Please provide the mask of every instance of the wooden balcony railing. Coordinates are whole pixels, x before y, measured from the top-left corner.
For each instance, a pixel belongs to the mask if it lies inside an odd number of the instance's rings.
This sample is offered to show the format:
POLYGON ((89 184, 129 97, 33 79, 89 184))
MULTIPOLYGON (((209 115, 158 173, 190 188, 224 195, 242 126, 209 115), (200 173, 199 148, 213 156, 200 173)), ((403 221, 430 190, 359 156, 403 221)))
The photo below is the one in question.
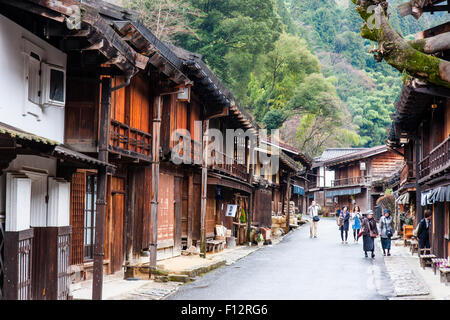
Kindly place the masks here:
POLYGON ((358 185, 367 185, 371 183, 371 177, 367 176, 361 176, 357 177, 353 177, 340 179, 333 180, 331 181, 331 185, 332 187, 358 185))
POLYGON ((215 156, 216 161, 210 166, 214 169, 231 175, 242 180, 248 181, 249 176, 247 171, 247 167, 244 164, 238 163, 238 161, 232 158, 221 152, 217 151, 213 151, 212 155, 215 156))
POLYGON ((444 170, 449 167, 450 163, 450 135, 448 138, 432 150, 419 164, 419 178, 421 179, 433 174, 436 174, 444 170))
POLYGON ((412 161, 408 161, 404 166, 402 169, 401 174, 400 182, 403 183, 404 183, 407 181, 415 178, 415 167, 413 162, 412 161))
POLYGON ((110 149, 117 152, 122 153, 133 156, 141 155, 147 158, 151 158, 152 146, 152 138, 151 134, 144 132, 117 121, 115 120, 111 120, 110 137, 110 149))
POLYGON ((313 189, 317 187, 317 184, 316 177, 309 177, 309 179, 313 179, 308 182, 308 187, 309 189, 313 189))

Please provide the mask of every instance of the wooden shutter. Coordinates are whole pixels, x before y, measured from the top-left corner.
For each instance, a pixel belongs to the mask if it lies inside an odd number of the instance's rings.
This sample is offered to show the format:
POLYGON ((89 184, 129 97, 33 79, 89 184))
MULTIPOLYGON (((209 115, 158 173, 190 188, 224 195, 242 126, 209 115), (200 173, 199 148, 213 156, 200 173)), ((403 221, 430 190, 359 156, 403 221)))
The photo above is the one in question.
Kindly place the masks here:
POLYGON ((83 263, 84 259, 84 216, 85 202, 86 180, 86 176, 85 172, 75 172, 72 177, 70 199, 70 223, 72 227, 71 252, 71 265, 78 265, 83 263))

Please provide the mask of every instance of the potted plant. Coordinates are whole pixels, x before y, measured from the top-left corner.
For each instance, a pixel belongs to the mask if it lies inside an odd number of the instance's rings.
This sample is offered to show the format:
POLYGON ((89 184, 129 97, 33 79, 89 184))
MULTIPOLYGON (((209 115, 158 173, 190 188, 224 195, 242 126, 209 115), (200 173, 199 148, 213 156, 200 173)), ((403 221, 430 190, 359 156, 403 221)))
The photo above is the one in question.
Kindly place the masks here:
POLYGON ((264 242, 264 238, 262 234, 260 233, 256 236, 256 240, 258 247, 259 247, 263 246, 264 242))

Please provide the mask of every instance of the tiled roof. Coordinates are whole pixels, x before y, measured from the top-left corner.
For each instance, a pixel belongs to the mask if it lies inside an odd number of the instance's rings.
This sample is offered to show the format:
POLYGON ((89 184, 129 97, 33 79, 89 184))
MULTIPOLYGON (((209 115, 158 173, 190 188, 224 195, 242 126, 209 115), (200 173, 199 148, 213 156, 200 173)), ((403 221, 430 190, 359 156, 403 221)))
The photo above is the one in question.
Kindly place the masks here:
POLYGON ((324 151, 320 157, 316 157, 314 161, 319 162, 324 161, 343 156, 349 154, 362 151, 368 150, 368 148, 329 148, 324 151))

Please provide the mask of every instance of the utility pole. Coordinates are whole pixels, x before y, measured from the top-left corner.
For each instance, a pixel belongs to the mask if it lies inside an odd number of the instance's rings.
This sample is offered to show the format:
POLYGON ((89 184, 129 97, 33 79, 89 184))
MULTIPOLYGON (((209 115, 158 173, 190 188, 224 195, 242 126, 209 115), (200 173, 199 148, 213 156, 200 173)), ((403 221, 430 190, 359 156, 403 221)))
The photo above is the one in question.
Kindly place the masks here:
POLYGON ((207 135, 209 128, 209 120, 203 120, 203 139, 202 144, 203 148, 202 171, 202 176, 201 199, 201 245, 200 249, 201 253, 200 252, 201 257, 206 258, 206 222, 207 200, 207 185, 208 163, 208 144, 209 140, 207 135))
MULTIPOLYGON (((94 268, 93 275, 92 300, 102 300, 103 278, 104 242, 105 217, 106 209, 107 185, 107 174, 106 167, 101 166, 98 170, 97 179, 97 196, 96 205, 95 228, 94 268)), ((100 123, 100 127, 99 150, 98 159, 104 163, 108 163, 108 150, 109 136, 110 118, 111 96, 111 78, 105 76, 101 81, 101 100, 100 123)))
POLYGON ((151 278, 152 271, 156 269, 157 253, 157 242, 158 220, 159 189, 159 171, 160 159, 159 155, 160 143, 161 114, 162 95, 158 95, 154 100, 153 111, 153 124, 152 147, 152 176, 151 199, 151 230, 152 230, 150 246, 150 259, 149 278, 151 278))

